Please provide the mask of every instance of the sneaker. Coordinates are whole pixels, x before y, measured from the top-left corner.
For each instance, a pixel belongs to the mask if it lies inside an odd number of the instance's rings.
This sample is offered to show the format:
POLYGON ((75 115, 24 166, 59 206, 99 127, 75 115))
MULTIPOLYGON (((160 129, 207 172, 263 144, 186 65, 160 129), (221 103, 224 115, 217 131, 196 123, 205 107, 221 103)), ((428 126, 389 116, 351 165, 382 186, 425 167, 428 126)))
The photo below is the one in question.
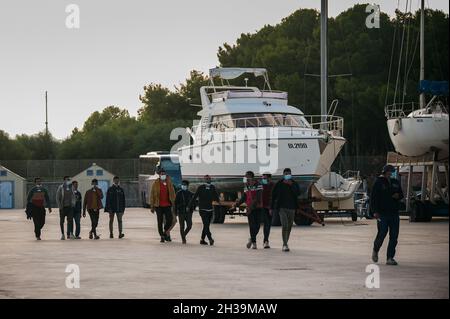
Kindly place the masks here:
POLYGON ((114 238, 113 232, 112 234, 111 232, 109 238, 112 239, 114 238))
POLYGON ((214 239, 211 238, 209 241, 209 243, 212 247, 214 244, 214 239))
POLYGON ((270 248, 269 241, 265 241, 264 244, 264 249, 269 249, 270 248))
POLYGON ((252 249, 257 249, 257 244, 256 243, 252 243, 252 249))
POLYGON ((36 239, 37 240, 41 240, 41 238, 37 236, 36 239))
POLYGON ((387 258, 386 265, 394 265, 394 266, 398 265, 397 261, 393 258, 389 258, 388 260, 387 258))
POLYGON ((119 233, 119 239, 123 238, 125 236, 122 232, 120 235, 119 233))
POLYGON ((186 239, 182 239, 182 244, 187 244, 187 243, 186 239))
POLYGON ((100 236, 96 235, 94 237, 95 241, 96 240, 100 239, 100 236))
POLYGON ((164 237, 161 237, 160 242, 160 243, 164 243, 165 241, 164 237))
POLYGON ((252 245, 252 242, 250 238, 249 237, 247 244, 246 245, 247 249, 250 249, 252 245))
POLYGON ((378 261, 378 251, 377 253, 374 249, 372 253, 372 261, 375 263, 379 262, 378 261))
POLYGON ((93 239, 93 234, 91 230, 89 233, 89 239, 93 239))
POLYGON ((62 234, 61 239, 61 240, 65 240, 66 239, 64 234, 63 236, 62 234))
POLYGON ((282 251, 285 252, 289 252, 290 250, 288 246, 289 245, 283 245, 282 251))
POLYGON ((165 238, 165 241, 171 242, 172 241, 170 236, 169 235, 165 235, 164 240, 165 238))
POLYGON ((73 240, 77 238, 72 234, 71 234, 67 236, 67 238, 73 240))
POLYGON ((200 244, 203 245, 208 245, 208 244, 203 238, 201 241, 200 239, 200 244))
POLYGON ((76 240, 80 240, 82 238, 80 236, 76 236, 75 238, 76 240))

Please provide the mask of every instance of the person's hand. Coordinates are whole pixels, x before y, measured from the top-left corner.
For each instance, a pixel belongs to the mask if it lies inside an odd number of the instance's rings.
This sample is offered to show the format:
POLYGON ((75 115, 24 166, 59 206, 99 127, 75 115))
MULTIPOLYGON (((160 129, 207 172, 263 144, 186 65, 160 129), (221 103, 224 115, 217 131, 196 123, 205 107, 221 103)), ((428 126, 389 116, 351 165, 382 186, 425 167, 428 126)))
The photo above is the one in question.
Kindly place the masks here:
POLYGON ((31 220, 32 218, 32 216, 31 215, 27 215, 27 220, 31 220))
POLYGON ((379 219, 379 214, 378 213, 374 213, 373 215, 375 219, 379 219))
POLYGON ((86 212, 83 212, 83 215, 82 215, 84 219, 86 216, 86 212))
POLYGON ((150 210, 153 215, 155 212, 155 211, 153 207, 152 206, 150 210))
POLYGON ((273 216, 273 210, 271 209, 269 209, 269 215, 272 216, 273 216))
POLYGON ((48 212, 49 214, 52 213, 52 209, 50 208, 48 208, 48 212))

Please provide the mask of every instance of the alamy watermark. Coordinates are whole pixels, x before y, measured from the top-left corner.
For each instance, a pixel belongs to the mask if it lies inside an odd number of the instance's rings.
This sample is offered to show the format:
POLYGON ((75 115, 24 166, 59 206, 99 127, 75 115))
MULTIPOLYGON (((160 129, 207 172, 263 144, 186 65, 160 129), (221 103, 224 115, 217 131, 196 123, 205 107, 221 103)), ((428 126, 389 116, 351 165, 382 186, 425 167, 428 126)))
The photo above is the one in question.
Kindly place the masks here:
POLYGON ((67 289, 75 289, 73 288, 79 289, 80 287, 80 269, 78 265, 76 264, 70 264, 66 266, 65 272, 70 274, 66 276, 65 284, 67 289))
POLYGON ((65 26, 69 29, 79 29, 80 27, 80 9, 78 5, 76 4, 70 4, 66 6, 65 11, 65 12, 69 14, 66 16, 65 22, 65 26))
POLYGON ((367 28, 371 29, 372 28, 380 28, 380 6, 375 4, 369 4, 368 6, 367 4, 365 11, 366 13, 370 13, 366 18, 365 23, 367 28))

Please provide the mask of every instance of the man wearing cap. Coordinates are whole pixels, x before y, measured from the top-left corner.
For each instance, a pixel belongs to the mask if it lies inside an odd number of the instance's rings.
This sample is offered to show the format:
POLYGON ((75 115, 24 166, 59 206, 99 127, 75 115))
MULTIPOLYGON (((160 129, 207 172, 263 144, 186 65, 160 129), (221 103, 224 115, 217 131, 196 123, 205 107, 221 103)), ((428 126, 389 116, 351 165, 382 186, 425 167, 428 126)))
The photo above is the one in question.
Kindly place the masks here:
POLYGON ((373 186, 371 196, 371 207, 370 211, 377 220, 377 227, 378 231, 374 243, 372 255, 373 262, 378 262, 378 253, 388 232, 389 232, 389 241, 387 251, 387 265, 396 265, 398 264, 394 258, 395 254, 399 232, 399 225, 400 221, 399 216, 399 202, 404 196, 399 181, 391 177, 393 172, 395 172, 395 168, 390 165, 385 165, 383 168, 382 173, 376 180, 373 186))

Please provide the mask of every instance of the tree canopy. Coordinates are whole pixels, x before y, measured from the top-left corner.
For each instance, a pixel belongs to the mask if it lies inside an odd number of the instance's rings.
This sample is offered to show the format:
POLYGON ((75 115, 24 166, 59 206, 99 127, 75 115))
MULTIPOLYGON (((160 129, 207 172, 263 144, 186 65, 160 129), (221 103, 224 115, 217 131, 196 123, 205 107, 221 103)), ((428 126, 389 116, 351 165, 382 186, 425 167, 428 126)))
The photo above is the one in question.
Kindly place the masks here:
MULTIPOLYGON (((338 98, 339 104, 336 114, 345 117, 345 136, 348 140, 345 151, 346 155, 381 155, 392 148, 387 132, 384 111, 385 102, 418 101, 419 58, 418 39, 420 13, 407 14, 398 12, 393 18, 381 12, 379 28, 368 29, 365 24, 366 5, 358 4, 329 20, 329 81, 328 102, 338 98), (399 64, 401 51, 403 63, 399 64), (397 81, 397 70, 401 75, 397 81)), ((172 128, 191 126, 200 108, 191 105, 200 104, 199 88, 208 82, 208 77, 201 72, 192 70, 188 79, 172 90, 157 83, 147 84, 139 97, 142 105, 135 118, 124 108, 110 106, 92 113, 81 128, 75 128, 67 139, 59 141, 43 132, 31 136, 21 135, 12 138, 0 129, 0 159, 35 159, 120 158, 133 158, 152 150, 169 150, 175 142, 169 139, 172 128)), ((311 9, 299 9, 276 25, 266 25, 256 32, 242 34, 233 45, 225 43, 218 50, 217 56, 220 65, 226 67, 264 67, 268 69, 273 89, 287 91, 289 95, 289 104, 298 107, 306 114, 320 114, 320 80, 316 75, 320 73, 320 13, 311 9)), ((434 80, 448 80, 448 31, 449 17, 441 11, 426 10, 426 78, 434 80)), ((242 84, 243 77, 234 81, 242 84)), ((250 84, 257 80, 250 79, 250 84)))

